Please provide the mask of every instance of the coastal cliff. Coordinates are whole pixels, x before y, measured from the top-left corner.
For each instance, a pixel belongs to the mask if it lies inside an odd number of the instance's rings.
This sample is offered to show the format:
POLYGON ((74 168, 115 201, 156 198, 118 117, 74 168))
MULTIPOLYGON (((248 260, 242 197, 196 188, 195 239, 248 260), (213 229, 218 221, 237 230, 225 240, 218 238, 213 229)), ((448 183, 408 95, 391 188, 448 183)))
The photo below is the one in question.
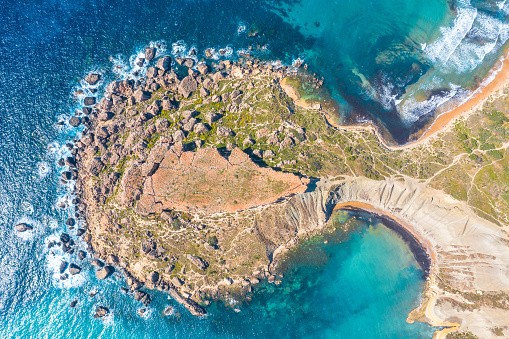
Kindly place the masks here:
MULTIPOLYGON (((392 150, 384 146, 371 130, 335 128, 326 122, 331 113, 323 102, 309 101, 304 107, 298 105, 298 78, 294 68, 273 66, 248 57, 238 62, 223 61, 212 65, 163 57, 139 80, 112 81, 105 96, 97 105, 94 98, 83 98, 86 108, 68 123, 74 127, 85 127, 72 152, 74 158, 62 159, 69 167, 62 180, 76 180, 78 217, 86 219, 87 227, 80 232, 97 258, 123 270, 134 297, 146 306, 151 300, 143 288, 167 291, 195 315, 205 314, 205 306, 212 300, 223 299, 229 295, 243 296, 262 279, 278 283, 277 264, 284 253, 305 238, 325 229, 335 209, 362 209, 393 222, 399 234, 422 254, 420 262, 429 275, 422 308, 411 313, 409 321, 420 320, 435 326, 444 326, 444 322, 422 310, 429 305, 439 318, 452 320, 449 325, 484 337, 494 329, 509 326, 506 322, 509 302, 509 251, 507 233, 509 204, 505 196, 509 181, 491 178, 492 167, 503 166, 508 159, 506 135, 505 95, 486 103, 491 111, 482 108, 465 117, 452 128, 412 148, 392 150), (486 128, 494 128, 491 136, 485 133, 486 128), (479 317, 490 321, 478 322, 479 317)), ((311 82, 318 88, 320 83, 311 77, 311 82)), ((86 80, 95 83, 99 75, 86 80)))

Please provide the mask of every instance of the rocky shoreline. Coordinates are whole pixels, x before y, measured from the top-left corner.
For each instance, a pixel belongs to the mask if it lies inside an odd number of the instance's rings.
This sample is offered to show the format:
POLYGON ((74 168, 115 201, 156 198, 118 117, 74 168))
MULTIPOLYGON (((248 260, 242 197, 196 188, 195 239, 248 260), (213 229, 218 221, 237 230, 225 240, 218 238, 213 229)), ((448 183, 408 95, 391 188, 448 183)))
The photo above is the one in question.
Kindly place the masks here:
MULTIPOLYGON (((485 213, 482 197, 464 201, 447 181, 448 169, 455 165, 466 135, 448 131, 443 140, 431 140, 433 147, 393 150, 384 147, 373 132, 363 129, 337 129, 327 124, 328 110, 310 101, 305 109, 289 96, 284 87, 289 76, 295 81, 295 68, 273 66, 247 57, 236 62, 222 61, 216 64, 196 63, 190 59, 172 59, 167 56, 150 62, 146 77, 139 80, 112 81, 105 96, 99 101, 82 93, 80 99, 88 105, 67 123, 74 127, 86 126, 80 139, 68 144, 72 157, 60 160, 59 165, 69 167, 62 175, 62 183, 76 180, 76 217, 86 222, 86 228, 78 228, 76 234, 88 243, 88 252, 94 254, 97 279, 108 279, 116 269, 123 272, 129 287, 126 291, 146 307, 152 299, 146 290, 166 291, 196 315, 206 314, 205 306, 214 300, 250 299, 253 286, 265 279, 270 283, 280 283, 282 278, 277 269, 278 258, 306 237, 323 231, 336 205, 354 202, 371 207, 361 209, 378 215, 407 241, 428 276, 422 308, 413 312, 412 318, 436 326, 443 324, 430 311, 444 309, 443 320, 453 315, 461 319, 465 316, 457 309, 474 307, 481 312, 492 312, 495 297, 509 300, 507 283, 501 278, 509 255, 506 243, 504 213, 485 213), (484 239, 489 239, 490 246, 484 246, 484 239), (493 273, 495 278, 485 279, 493 273)), ((479 165, 504 156, 493 151, 484 151, 482 147, 464 161, 469 171, 478 171, 479 165)), ((74 237, 64 232, 59 242, 65 251, 75 251, 74 237)), ((81 266, 66 262, 61 268, 62 274, 80 274, 81 266)), ((490 331, 491 323, 475 328, 467 320, 459 330, 490 331)), ((475 123, 489 124, 496 117, 480 113, 475 123)), ((155 55, 155 50, 148 49, 142 64, 155 55)), ((495 311, 503 315, 507 308, 498 302, 495 311)), ((68 229, 74 228, 75 219, 68 219, 68 229)), ((93 83, 101 80, 98 75, 87 78, 93 83)))
MULTIPOLYGON (((187 70, 188 76, 181 77, 171 68, 172 59, 167 55, 157 60, 155 67, 148 67, 146 78, 136 82, 130 80, 110 82, 104 99, 97 103, 94 97, 84 97, 84 111, 68 121, 72 127, 85 126, 81 137, 71 149, 72 156, 61 160, 70 169, 62 174, 62 181, 76 180, 75 190, 77 207, 76 217, 86 219, 87 228, 79 231, 96 259, 96 278, 105 279, 116 266, 121 269, 135 299, 148 306, 151 300, 148 294, 139 290, 142 286, 167 292, 194 315, 203 315, 207 312, 198 302, 203 305, 222 296, 222 289, 245 289, 265 278, 273 281, 266 264, 251 267, 254 273, 240 279, 228 276, 212 285, 205 284, 200 288, 182 290, 186 266, 181 267, 177 261, 184 259, 194 268, 204 272, 210 264, 204 259, 194 254, 179 253, 185 258, 168 254, 164 244, 153 241, 151 231, 147 231, 142 237, 140 254, 155 260, 162 259, 166 266, 163 272, 152 271, 146 276, 141 275, 128 258, 108 249, 98 239, 105 233, 113 233, 129 228, 136 233, 136 221, 120 214, 121 209, 134 210, 132 214, 137 217, 148 218, 155 216, 159 220, 181 228, 191 227, 200 232, 206 225, 195 225, 192 221, 191 213, 235 213, 254 209, 283 201, 293 195, 306 191, 309 180, 256 165, 253 161, 272 158, 275 152, 271 150, 252 150, 250 156, 240 151, 237 145, 228 143, 222 148, 203 148, 203 138, 186 143, 188 136, 201 136, 212 131, 220 138, 229 138, 236 134, 231 127, 216 125, 227 112, 234 112, 247 108, 242 106, 243 91, 238 89, 218 95, 211 94, 220 90, 220 83, 260 75, 272 79, 281 79, 286 75, 287 66, 276 69, 271 65, 250 59, 238 62, 223 61, 215 65, 215 72, 211 74, 205 62, 195 65, 192 59, 176 59, 176 64, 187 70), (244 200, 235 194, 218 204, 210 203, 208 196, 186 202, 186 186, 193 177, 201 178, 205 175, 212 177, 210 182, 197 182, 204 190, 228 176, 224 171, 231 171, 236 181, 240 170, 246 172, 246 180, 237 188, 243 190, 244 200), (203 115, 193 109, 181 110, 193 93, 201 104, 191 106, 198 108, 211 103, 214 109, 203 115), (115 194, 119 205, 105 207, 115 194), (219 171, 216 176, 209 170, 217 166, 219 171), (245 183, 256 190, 248 193, 245 183), (184 274, 176 276, 177 265, 184 274), (268 191, 261 195, 258 191, 264 187, 268 191), (275 185, 267 184, 265 180, 273 181, 275 185), (191 163, 202 162, 195 168, 191 163), (185 178, 180 184, 176 182, 180 178, 185 178), (103 261, 112 266, 103 266, 103 261)), ((296 138, 287 137, 280 142, 275 131, 267 142, 279 149, 294 146, 296 138)), ((84 79, 92 86, 100 80, 100 74, 91 74, 84 79)), ((155 58, 155 48, 147 48, 143 63, 155 58)), ((213 252, 215 245, 210 236, 204 247, 213 252)), ((254 140, 247 136, 242 146, 253 144, 254 140)), ((72 247, 71 240, 64 235, 62 243, 72 247)), ((267 128, 258 130, 256 137, 268 133, 267 128)), ((220 188, 218 199, 225 194, 225 188, 220 188)), ((304 132, 297 129, 298 136, 304 137, 304 132)), ((251 90, 253 85, 248 82, 245 87, 251 90)))

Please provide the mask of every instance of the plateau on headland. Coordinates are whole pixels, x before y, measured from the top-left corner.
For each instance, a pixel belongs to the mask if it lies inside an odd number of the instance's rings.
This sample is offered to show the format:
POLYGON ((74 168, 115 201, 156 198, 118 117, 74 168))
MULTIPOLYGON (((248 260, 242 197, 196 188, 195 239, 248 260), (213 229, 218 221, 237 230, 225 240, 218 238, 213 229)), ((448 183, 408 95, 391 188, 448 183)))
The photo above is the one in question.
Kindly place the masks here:
MULTIPOLYGON (((276 67, 246 55, 237 62, 225 61, 210 64, 166 56, 156 60, 154 49, 148 48, 143 63, 155 59, 142 80, 112 81, 100 102, 85 98, 87 107, 68 124, 84 129, 72 151, 73 157, 61 160, 71 168, 61 180, 76 180, 78 217, 85 219, 87 227, 80 232, 98 262, 97 278, 106 280, 113 270, 103 266, 101 260, 122 270, 135 298, 147 306, 151 300, 148 290, 155 289, 165 291, 196 315, 203 315, 209 303, 232 294, 242 297, 264 278, 278 284, 277 265, 287 251, 306 238, 326 229, 335 209, 362 209, 385 218, 410 245, 427 274, 427 285, 421 306, 410 314, 408 321, 416 320, 483 337, 499 330, 509 336, 509 243, 507 235, 509 219, 509 153, 509 97, 504 86, 484 101, 423 142, 400 149, 389 149, 371 129, 334 127, 326 121, 334 109, 328 100, 301 97, 295 87, 302 81, 312 81, 312 86, 320 87, 319 80, 300 76, 294 67, 276 67)), ((92 73, 85 80, 92 85, 101 79, 92 73)), ((95 314, 102 317, 106 312, 101 309, 95 314)))

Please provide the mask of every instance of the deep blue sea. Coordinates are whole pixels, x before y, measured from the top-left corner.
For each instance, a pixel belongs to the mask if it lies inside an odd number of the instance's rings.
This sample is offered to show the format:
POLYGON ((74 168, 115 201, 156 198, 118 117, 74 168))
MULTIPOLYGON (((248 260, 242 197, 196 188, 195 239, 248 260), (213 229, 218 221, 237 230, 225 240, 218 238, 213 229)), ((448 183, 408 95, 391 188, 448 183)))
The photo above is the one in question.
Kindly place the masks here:
POLYGON ((72 95, 77 89, 88 90, 80 81, 89 71, 99 71, 108 79, 127 77, 132 71, 132 57, 149 44, 160 46, 159 53, 186 56, 193 46, 201 59, 205 48, 213 48, 225 58, 238 58, 238 52, 251 48, 258 58, 291 64, 297 58, 303 59, 312 71, 324 77, 326 86, 340 107, 339 120, 346 123, 362 120, 376 121, 399 142, 403 142, 438 110, 465 99, 488 77, 493 66, 504 52, 509 36, 508 22, 509 5, 504 1, 387 0, 203 1, 60 0, 0 1, 0 338, 165 338, 169 337, 268 338, 431 338, 433 330, 424 324, 406 324, 407 313, 418 304, 423 285, 422 272, 405 243, 395 234, 372 220, 361 217, 359 231, 343 241, 315 242, 305 247, 309 262, 301 262, 302 255, 290 260, 287 274, 279 286, 263 284, 255 291, 250 305, 211 305, 207 318, 197 319, 159 292, 144 319, 135 314, 140 305, 119 290, 125 283, 120 279, 96 280, 87 258, 82 273, 61 283, 57 267, 62 259, 77 260, 47 247, 48 241, 66 229, 64 222, 73 212, 72 206, 63 210, 56 206, 60 201, 71 202, 71 187, 59 183, 58 159, 68 151, 64 145, 78 132, 55 123, 69 118, 81 105, 72 95), (108 306, 113 312, 105 321, 92 319, 93 310, 100 304, 108 306), (14 224, 26 221, 34 226, 34 231, 21 234, 14 232, 14 224), (167 304, 175 306, 178 314, 163 318, 162 311, 167 304), (68 304, 78 298, 78 307, 70 309, 68 304), (99 292, 93 299, 87 295, 92 289, 99 292))

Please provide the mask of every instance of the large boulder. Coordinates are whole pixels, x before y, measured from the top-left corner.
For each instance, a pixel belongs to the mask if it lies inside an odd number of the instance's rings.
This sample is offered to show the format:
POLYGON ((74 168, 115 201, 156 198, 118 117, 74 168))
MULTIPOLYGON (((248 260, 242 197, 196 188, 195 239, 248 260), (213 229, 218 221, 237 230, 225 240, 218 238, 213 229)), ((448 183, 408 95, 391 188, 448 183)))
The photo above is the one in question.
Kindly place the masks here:
POLYGON ((63 260, 60 264, 59 268, 59 272, 62 274, 64 272, 68 265, 68 262, 64 261, 63 260))
POLYGON ((80 125, 81 123, 81 119, 78 117, 72 117, 71 119, 70 117, 69 123, 72 127, 76 127, 80 125))
POLYGON ((91 159, 88 165, 88 170, 92 175, 97 176, 98 176, 100 172, 104 169, 105 166, 100 159, 100 158, 95 157, 91 159))
POLYGON ((100 268, 104 266, 104 263, 101 261, 97 259, 95 259, 90 263, 94 266, 100 268))
POLYGON ((175 142, 179 142, 184 140, 185 139, 185 135, 183 131, 181 130, 177 130, 173 135, 172 137, 174 141, 175 142))
POLYGON ((204 63, 200 63, 197 67, 198 71, 203 75, 205 75, 208 71, 208 66, 204 63))
POLYGON ((15 226, 16 231, 21 232, 23 232, 28 231, 33 229, 33 227, 32 226, 25 223, 20 223, 15 226))
POLYGON ((158 69, 154 67, 149 67, 147 70, 146 74, 147 78, 154 78, 158 76, 158 69))
POLYGON ((81 259, 81 261, 85 259, 87 255, 87 253, 85 251, 81 250, 78 251, 78 257, 80 261, 81 259))
POLYGON ((209 129, 206 124, 200 123, 198 123, 194 125, 194 132, 198 134, 205 133, 206 133, 210 130, 209 129))
POLYGON ((109 314, 109 309, 103 306, 97 306, 94 316, 94 318, 101 318, 109 314))
POLYGON ((234 135, 232 129, 228 127, 224 126, 219 126, 217 129, 217 135, 220 137, 225 137, 232 136, 234 135))
POLYGON ((85 81, 91 85, 93 86, 94 85, 100 80, 100 75, 95 73, 91 73, 85 77, 85 81))
POLYGON ((62 233, 60 236, 60 241, 63 243, 68 243, 70 240, 70 238, 69 234, 65 233, 62 233))
POLYGON ((96 101, 96 98, 94 97, 85 97, 84 100, 84 106, 90 106, 95 105, 96 101))
POLYGON ((151 98, 151 94, 148 92, 143 91, 139 89, 134 92, 134 96, 136 103, 144 102, 145 101, 150 99, 151 98))
POLYGON ((166 71, 170 69, 171 65, 171 57, 169 56, 165 56, 160 58, 159 58, 157 62, 157 68, 162 69, 160 70, 166 71))
POLYGON ((188 254, 187 256, 188 260, 199 268, 203 270, 204 270, 208 267, 208 263, 204 260, 196 255, 188 254))
POLYGON ((152 47, 146 47, 145 52, 145 60, 149 61, 153 59, 155 56, 156 52, 156 48, 152 47))
POLYGON ((151 302, 151 297, 148 293, 138 290, 136 290, 134 294, 134 299, 138 301, 140 301, 146 306, 148 306, 151 302))
POLYGON ((153 272, 150 272, 147 278, 148 281, 154 283, 158 281, 159 279, 159 273, 155 271, 151 271, 153 272))
POLYGON ((101 280, 102 280, 106 278, 113 273, 114 270, 112 266, 104 266, 104 267, 96 271, 96 277, 101 280))
POLYGON ((73 263, 71 263, 68 270, 71 275, 75 275, 80 273, 81 271, 81 267, 78 266, 73 263))
POLYGON ((186 76, 180 83, 178 87, 178 91, 183 97, 188 98, 193 92, 197 90, 197 83, 195 79, 191 76, 186 76))

